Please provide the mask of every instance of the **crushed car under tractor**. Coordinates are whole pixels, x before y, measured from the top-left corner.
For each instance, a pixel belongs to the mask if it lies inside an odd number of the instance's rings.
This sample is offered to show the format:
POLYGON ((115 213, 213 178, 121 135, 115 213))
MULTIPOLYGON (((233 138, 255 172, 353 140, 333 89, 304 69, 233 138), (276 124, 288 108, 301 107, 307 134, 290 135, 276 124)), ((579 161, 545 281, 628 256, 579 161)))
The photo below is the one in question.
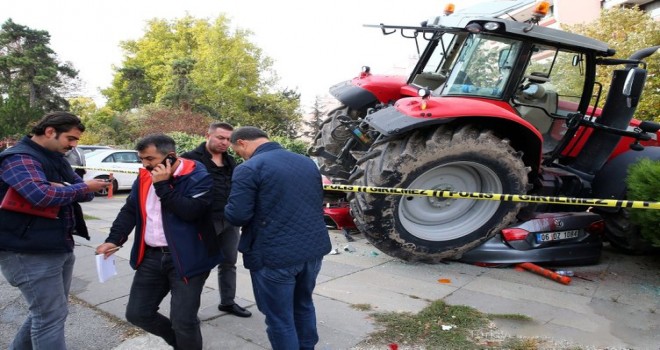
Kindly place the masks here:
MULTIPOLYGON (((626 59, 612 58, 616 52, 604 42, 537 24, 551 4, 522 0, 491 2, 451 14, 435 17, 417 26, 374 25, 385 34, 397 33, 427 44, 409 78, 375 75, 365 66, 359 76, 331 87, 330 92, 342 104, 325 119, 309 152, 320 164, 321 172, 334 183, 362 186, 588 198, 626 199, 625 170, 643 157, 660 161, 659 124, 632 118, 643 91, 647 73, 643 59, 656 52, 659 46, 643 49, 626 59), (596 81, 597 70, 616 65, 602 109, 603 83, 596 81)), ((374 246, 389 255, 411 261, 437 262, 448 258, 472 262, 511 263, 522 261, 554 263, 594 263, 600 256, 602 230, 613 245, 632 252, 646 247, 637 227, 628 221, 628 208, 593 208, 587 211, 582 206, 388 195, 359 192, 346 195, 356 226, 374 246)))

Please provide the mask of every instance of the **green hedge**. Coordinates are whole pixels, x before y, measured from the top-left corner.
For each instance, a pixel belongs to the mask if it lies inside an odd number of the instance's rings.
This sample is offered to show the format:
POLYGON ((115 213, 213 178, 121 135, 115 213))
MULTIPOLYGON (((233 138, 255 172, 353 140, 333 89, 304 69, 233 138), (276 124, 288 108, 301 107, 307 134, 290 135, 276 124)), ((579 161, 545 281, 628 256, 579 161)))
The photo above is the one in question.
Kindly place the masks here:
MULTIPOLYGON (((660 201, 660 161, 652 161, 648 159, 645 159, 630 167, 627 178, 628 198, 633 200, 652 201, 660 201)), ((636 209, 632 209, 630 213, 632 222, 640 226, 642 236, 656 247, 660 247, 660 210, 636 209)))

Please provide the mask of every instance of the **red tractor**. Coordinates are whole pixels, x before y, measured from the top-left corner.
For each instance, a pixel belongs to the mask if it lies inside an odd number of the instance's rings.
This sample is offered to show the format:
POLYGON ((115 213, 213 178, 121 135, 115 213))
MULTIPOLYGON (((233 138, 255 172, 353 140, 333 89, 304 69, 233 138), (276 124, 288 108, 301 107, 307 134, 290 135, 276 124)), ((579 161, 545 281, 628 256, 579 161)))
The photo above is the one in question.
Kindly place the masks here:
MULTIPOLYGON (((309 153, 320 161, 322 173, 336 183, 364 186, 593 198, 626 199, 625 169, 643 157, 660 161, 659 124, 632 119, 647 77, 644 58, 656 52, 659 47, 641 50, 628 59, 613 59, 615 51, 602 41, 537 25, 540 15, 534 13, 528 21, 504 19, 509 11, 529 5, 530 0, 492 2, 479 7, 492 16, 466 12, 437 17, 418 26, 379 25, 385 35, 400 31, 402 36, 428 42, 409 79, 374 75, 367 66, 357 78, 333 86, 330 91, 343 104, 328 115, 309 153), (595 108, 601 99, 602 84, 595 79, 598 68, 617 65, 603 109, 595 108)), ((473 253, 496 243, 510 249, 536 252, 535 262, 593 262, 600 253, 600 237, 597 233, 604 220, 605 232, 612 244, 630 251, 643 248, 638 229, 628 221, 627 208, 595 208, 588 213, 580 206, 487 201, 358 193, 348 195, 352 215, 360 231, 382 252, 407 260, 435 262, 445 259, 480 260, 473 253), (589 247, 584 260, 575 256, 579 246, 589 247)), ((549 4, 542 3, 532 9, 541 14, 549 4)), ((499 262, 515 262, 517 258, 490 259, 499 262)))

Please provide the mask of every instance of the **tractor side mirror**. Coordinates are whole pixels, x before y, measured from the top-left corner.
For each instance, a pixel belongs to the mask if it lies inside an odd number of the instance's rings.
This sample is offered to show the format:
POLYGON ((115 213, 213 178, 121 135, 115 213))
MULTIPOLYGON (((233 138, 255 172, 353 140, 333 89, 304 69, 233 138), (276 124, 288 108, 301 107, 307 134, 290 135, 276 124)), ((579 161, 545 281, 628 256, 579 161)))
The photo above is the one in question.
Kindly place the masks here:
POLYGON ((583 59, 580 54, 575 54, 573 57, 572 62, 572 66, 577 66, 581 63, 583 59))

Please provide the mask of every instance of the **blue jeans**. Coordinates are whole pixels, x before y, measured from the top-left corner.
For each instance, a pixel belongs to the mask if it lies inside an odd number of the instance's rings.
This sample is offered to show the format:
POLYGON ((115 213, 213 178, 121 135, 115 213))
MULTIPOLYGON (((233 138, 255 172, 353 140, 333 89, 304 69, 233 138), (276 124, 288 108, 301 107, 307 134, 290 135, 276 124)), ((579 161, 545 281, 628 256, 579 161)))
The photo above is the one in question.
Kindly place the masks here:
POLYGON ((177 349, 202 349, 202 338, 199 319, 197 315, 200 305, 200 296, 209 272, 188 278, 187 283, 176 272, 172 259, 171 254, 153 250, 146 250, 144 259, 136 271, 131 288, 126 313, 126 317, 128 321, 150 333, 161 337, 170 345, 177 349), (164 316, 158 312, 159 305, 168 293, 171 293, 170 318, 164 316))
POLYGON ((57 350, 66 349, 64 333, 65 322, 68 314, 68 296, 70 288, 75 257, 74 253, 34 254, 0 251, 0 267, 4 276, 11 285, 19 288, 28 305, 29 313, 26 320, 19 330, 9 349, 52 349, 57 350))
POLYGON ((268 338, 274 350, 285 350, 312 349, 319 340, 316 325, 316 317, 312 296, 318 274, 322 264, 322 258, 285 268, 273 269, 265 267, 258 270, 251 271, 251 276, 255 298, 259 310, 265 315, 266 320, 268 338))

